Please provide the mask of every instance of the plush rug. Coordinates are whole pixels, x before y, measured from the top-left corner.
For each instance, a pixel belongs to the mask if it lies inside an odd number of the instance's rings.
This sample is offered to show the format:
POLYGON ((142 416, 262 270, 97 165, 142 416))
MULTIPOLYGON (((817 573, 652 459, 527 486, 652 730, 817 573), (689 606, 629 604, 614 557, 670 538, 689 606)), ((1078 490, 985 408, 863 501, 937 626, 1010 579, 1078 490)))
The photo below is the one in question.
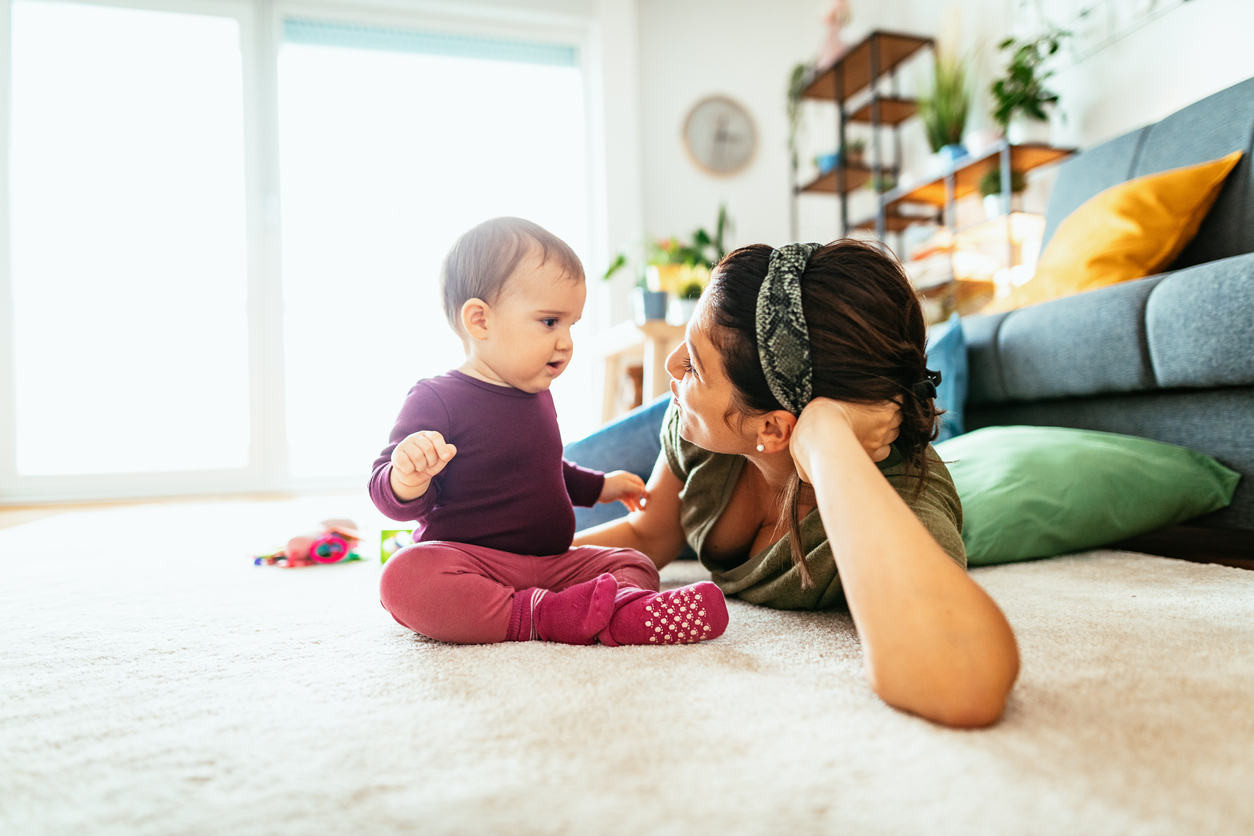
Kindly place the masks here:
MULTIPOLYGON (((1247 834, 1254 825, 1254 573, 1122 552, 1103 551, 972 572, 1006 611, 1020 642, 1024 667, 1004 721, 992 730, 950 731, 885 707, 862 677, 858 638, 847 615, 774 612, 735 602, 724 638, 694 647, 615 648, 527 644, 452 647, 421 638, 396 625, 377 603, 378 561, 288 571, 252 565, 247 554, 275 547, 322 517, 348 515, 377 528, 381 523, 361 497, 321 497, 293 501, 171 504, 70 513, 0 532, 0 832, 7 834, 821 834, 1247 834)), ((701 578, 699 566, 684 562, 663 572, 671 584, 701 578)))

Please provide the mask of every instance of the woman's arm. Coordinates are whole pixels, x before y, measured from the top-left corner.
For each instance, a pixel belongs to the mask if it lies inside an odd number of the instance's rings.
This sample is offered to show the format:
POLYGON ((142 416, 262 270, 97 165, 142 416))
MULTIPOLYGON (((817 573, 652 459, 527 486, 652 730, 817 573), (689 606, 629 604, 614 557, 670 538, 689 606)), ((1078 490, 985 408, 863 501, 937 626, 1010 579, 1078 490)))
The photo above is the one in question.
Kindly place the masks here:
POLYGON ((670 469, 664 455, 659 456, 647 485, 648 499, 642 510, 578 533, 573 540, 573 546, 591 545, 635 549, 645 554, 660 568, 677 558, 682 551, 686 542, 680 519, 680 506, 679 493, 683 485, 670 469))
POLYGON ((1017 645, 1007 620, 992 599, 949 557, 881 473, 858 440, 859 406, 818 398, 804 409, 793 431, 790 448, 802 479, 814 486, 817 505, 829 539, 851 614, 863 643, 865 671, 871 687, 888 704, 945 725, 965 727, 989 726, 1000 718, 1019 667, 1017 645))

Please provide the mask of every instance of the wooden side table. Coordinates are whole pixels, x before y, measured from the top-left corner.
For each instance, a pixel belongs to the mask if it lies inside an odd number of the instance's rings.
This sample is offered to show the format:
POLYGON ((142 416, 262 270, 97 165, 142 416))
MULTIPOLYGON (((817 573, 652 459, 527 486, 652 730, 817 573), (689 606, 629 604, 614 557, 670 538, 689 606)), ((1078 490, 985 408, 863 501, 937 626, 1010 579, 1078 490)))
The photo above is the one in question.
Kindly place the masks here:
POLYGON ((668 391, 670 378, 665 366, 667 357, 685 338, 686 326, 668 324, 662 320, 650 320, 639 326, 630 321, 620 323, 602 334, 594 341, 593 352, 602 365, 602 422, 608 422, 617 416, 619 402, 618 389, 624 362, 639 357, 643 366, 643 399, 647 402, 668 391))

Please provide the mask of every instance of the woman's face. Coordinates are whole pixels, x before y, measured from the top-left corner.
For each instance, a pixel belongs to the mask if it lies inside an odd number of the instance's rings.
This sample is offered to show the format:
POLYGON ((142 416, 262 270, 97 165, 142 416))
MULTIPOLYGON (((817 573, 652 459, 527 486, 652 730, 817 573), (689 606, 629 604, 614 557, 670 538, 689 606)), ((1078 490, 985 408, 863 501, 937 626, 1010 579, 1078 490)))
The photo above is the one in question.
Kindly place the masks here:
POLYGON ((702 298, 687 328, 686 338, 667 359, 667 370, 671 377, 670 389, 680 409, 680 434, 682 438, 712 452, 743 454, 753 449, 753 445, 736 426, 738 416, 732 404, 733 387, 725 373, 719 352, 709 338, 710 317, 706 298, 702 298))

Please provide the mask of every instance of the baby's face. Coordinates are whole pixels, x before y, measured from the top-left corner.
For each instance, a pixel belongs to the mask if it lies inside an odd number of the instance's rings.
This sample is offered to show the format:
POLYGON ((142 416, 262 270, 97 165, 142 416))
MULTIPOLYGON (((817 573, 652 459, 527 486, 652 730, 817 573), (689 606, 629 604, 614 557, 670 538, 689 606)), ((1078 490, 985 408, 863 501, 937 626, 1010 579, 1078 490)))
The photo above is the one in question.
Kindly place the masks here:
POLYGON ((536 247, 519 265, 507 281, 497 302, 493 305, 487 339, 473 345, 474 354, 502 382, 520 390, 533 393, 548 389, 553 381, 569 364, 573 351, 571 328, 581 318, 586 296, 584 280, 572 280, 552 258, 541 264, 539 251, 536 247))

